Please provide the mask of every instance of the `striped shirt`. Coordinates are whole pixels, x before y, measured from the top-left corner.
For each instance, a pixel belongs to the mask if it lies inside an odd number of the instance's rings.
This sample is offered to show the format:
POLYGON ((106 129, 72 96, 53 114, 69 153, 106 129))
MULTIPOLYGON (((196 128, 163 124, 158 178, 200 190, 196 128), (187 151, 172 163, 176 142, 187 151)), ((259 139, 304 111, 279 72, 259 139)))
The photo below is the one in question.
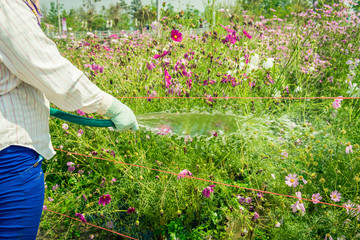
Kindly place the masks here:
POLYGON ((52 146, 49 130, 49 116, 50 102, 63 110, 72 111, 79 109, 87 113, 94 113, 105 114, 112 102, 111 96, 102 91, 95 85, 78 69, 60 54, 54 42, 47 38, 38 25, 37 18, 27 4, 21 0, 0 0, 0 150, 12 145, 18 145, 28 147, 36 151, 47 159, 53 157, 55 152, 52 146))

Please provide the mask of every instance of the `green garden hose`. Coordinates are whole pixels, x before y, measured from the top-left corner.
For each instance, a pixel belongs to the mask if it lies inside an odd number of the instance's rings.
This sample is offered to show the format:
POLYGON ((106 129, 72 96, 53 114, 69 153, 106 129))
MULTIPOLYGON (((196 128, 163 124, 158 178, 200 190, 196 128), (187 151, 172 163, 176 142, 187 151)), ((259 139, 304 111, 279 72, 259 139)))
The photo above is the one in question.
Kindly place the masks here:
POLYGON ((101 119, 97 119, 87 118, 68 113, 62 111, 57 109, 51 108, 50 109, 50 115, 59 119, 60 119, 77 124, 82 125, 93 127, 115 127, 114 123, 110 120, 101 119))

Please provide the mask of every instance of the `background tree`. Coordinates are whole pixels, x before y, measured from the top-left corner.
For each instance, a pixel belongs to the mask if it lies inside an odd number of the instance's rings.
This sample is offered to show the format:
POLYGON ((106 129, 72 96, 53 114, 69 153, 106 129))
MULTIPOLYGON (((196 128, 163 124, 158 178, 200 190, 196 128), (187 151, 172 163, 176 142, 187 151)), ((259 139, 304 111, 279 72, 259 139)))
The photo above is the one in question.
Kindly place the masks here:
POLYGON ((122 0, 114 5, 110 5, 110 6, 107 10, 107 15, 108 19, 113 20, 115 30, 119 29, 118 28, 119 21, 122 21, 126 19, 125 13, 126 15, 127 6, 126 2, 123 0, 122 0))
POLYGON ((140 0, 132 0, 130 6, 130 10, 133 17, 133 19, 135 19, 135 15, 138 11, 142 9, 142 1, 140 0))
POLYGON ((146 24, 147 25, 149 26, 152 22, 156 20, 156 11, 153 11, 150 6, 146 6, 141 9, 137 11, 134 15, 134 19, 136 20, 138 24, 137 28, 141 30, 145 28, 146 24))

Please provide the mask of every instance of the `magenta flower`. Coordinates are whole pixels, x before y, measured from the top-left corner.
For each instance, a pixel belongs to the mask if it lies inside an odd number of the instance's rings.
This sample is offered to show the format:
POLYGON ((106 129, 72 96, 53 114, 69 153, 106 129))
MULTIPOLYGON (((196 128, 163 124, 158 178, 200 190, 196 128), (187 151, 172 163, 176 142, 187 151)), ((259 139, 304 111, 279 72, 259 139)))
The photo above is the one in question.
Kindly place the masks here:
POLYGON ((246 198, 240 195, 237 195, 236 198, 238 198, 238 202, 241 204, 245 203, 246 199, 246 198))
POLYGON ((336 190, 330 193, 332 194, 330 195, 331 199, 335 202, 339 202, 342 197, 341 198, 341 193, 340 193, 336 190))
POLYGON ((231 44, 235 44, 237 40, 236 37, 236 35, 228 34, 223 41, 223 43, 227 43, 230 42, 231 44))
POLYGON ((225 25, 218 24, 221 26, 228 32, 231 34, 235 34, 237 32, 235 30, 229 29, 230 28, 223 26, 225 25))
POLYGON ((156 59, 161 58, 169 54, 171 52, 169 51, 164 51, 161 55, 157 54, 155 54, 153 58, 156 59))
POLYGON ((77 113, 81 116, 85 116, 86 114, 86 113, 79 109, 78 108, 77 113))
MULTIPOLYGON (((296 209, 300 209, 303 212, 305 212, 305 209, 304 204, 301 199, 299 199, 292 207, 294 213, 298 210, 296 209)), ((296 192, 296 196, 299 198, 300 198, 302 197, 301 192, 296 192)))
MULTIPOLYGON (((333 103, 333 107, 336 109, 340 108, 341 106, 341 101, 344 99, 335 99, 333 103)), ((338 96, 341 97, 343 96, 338 96)))
POLYGON ((189 170, 185 169, 180 172, 180 173, 181 175, 179 175, 177 178, 177 179, 186 178, 183 176, 180 176, 182 175, 185 175, 192 176, 192 174, 189 170))
POLYGON ((298 175, 295 174, 290 174, 284 178, 287 180, 285 182, 288 186, 296 188, 295 187, 299 184, 298 179, 296 176, 298 175))
POLYGON ((165 84, 166 88, 169 88, 171 84, 171 77, 166 69, 164 70, 165 78, 165 84))
POLYGON ((202 193, 204 197, 210 197, 210 193, 214 192, 213 187, 214 189, 215 185, 211 185, 203 189, 202 193))
POLYGON ((251 39, 252 37, 247 31, 243 30, 243 34, 248 38, 251 39))
POLYGON ((128 207, 127 213, 130 214, 135 212, 135 208, 131 207, 129 209, 128 207))
POLYGON ((255 211, 254 214, 253 222, 254 221, 260 217, 258 213, 255 211))
POLYGON ((67 166, 69 166, 68 168, 68 172, 69 171, 71 172, 75 170, 75 166, 73 165, 76 165, 72 162, 67 162, 67 166))
POLYGON ((75 216, 76 217, 80 217, 80 220, 85 223, 86 223, 86 220, 84 216, 82 216, 84 215, 80 213, 76 213, 75 216))
POLYGON ((91 67, 95 74, 97 74, 99 71, 99 73, 103 73, 104 69, 105 68, 101 66, 96 64, 92 64, 91 67))
POLYGON ((171 33, 171 37, 173 41, 180 42, 183 40, 182 35, 183 34, 179 31, 175 29, 173 29, 171 33))
POLYGON ((47 206, 45 205, 43 205, 43 210, 47 210, 47 206))
POLYGON ((111 199, 111 197, 108 193, 107 195, 104 195, 100 197, 98 203, 100 204, 98 205, 102 205, 104 206, 110 203, 111 199))
POLYGON ((94 239, 94 235, 92 234, 90 235, 89 236, 90 239, 94 239))
POLYGON ((320 193, 316 193, 318 194, 313 194, 312 196, 312 200, 314 204, 315 204, 319 203, 322 198, 320 195, 320 193))
POLYGON ((261 199, 262 198, 264 197, 262 192, 258 192, 257 195, 257 197, 261 199))
POLYGON ((346 150, 345 150, 348 155, 350 151, 352 153, 353 153, 352 146, 353 145, 348 145, 350 146, 346 146, 346 150))

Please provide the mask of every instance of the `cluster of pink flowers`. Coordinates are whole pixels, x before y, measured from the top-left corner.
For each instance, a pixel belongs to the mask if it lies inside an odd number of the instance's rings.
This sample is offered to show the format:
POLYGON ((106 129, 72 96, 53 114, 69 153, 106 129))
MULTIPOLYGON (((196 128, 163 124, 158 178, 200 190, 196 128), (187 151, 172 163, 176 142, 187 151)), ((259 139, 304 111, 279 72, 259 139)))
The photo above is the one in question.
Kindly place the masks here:
MULTIPOLYGON (((343 99, 335 99, 332 105, 333 105, 334 108, 337 109, 341 107, 341 103, 343 99)), ((341 95, 340 97, 342 97, 341 95)))
POLYGON ((203 189, 202 193, 204 197, 208 198, 209 196, 210 198, 210 194, 214 192, 214 189, 213 188, 217 185, 211 185, 203 189))

